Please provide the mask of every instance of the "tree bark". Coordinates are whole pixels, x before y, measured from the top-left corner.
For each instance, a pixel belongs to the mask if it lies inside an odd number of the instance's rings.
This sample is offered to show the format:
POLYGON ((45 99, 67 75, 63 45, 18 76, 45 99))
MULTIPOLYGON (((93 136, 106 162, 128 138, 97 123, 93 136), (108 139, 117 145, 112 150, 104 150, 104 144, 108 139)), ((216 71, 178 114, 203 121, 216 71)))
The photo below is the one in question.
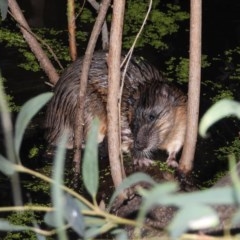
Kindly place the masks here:
POLYGON ((58 80, 59 76, 54 67, 36 39, 31 33, 31 30, 25 18, 24 17, 20 8, 15 0, 8 0, 8 5, 13 16, 18 23, 19 23, 21 32, 22 32, 23 36, 27 43, 39 62, 41 67, 44 71, 48 77, 51 83, 55 84, 58 80))
MULTIPOLYGON (((103 50, 107 50, 109 47, 109 37, 107 25, 106 20, 105 20, 102 27, 102 48, 103 50)), ((88 0, 88 1, 97 12, 99 11, 100 5, 97 1, 93 0, 88 0)))
POLYGON ((78 107, 75 121, 74 144, 75 151, 73 161, 74 166, 73 167, 75 175, 73 185, 74 188, 77 188, 78 183, 79 179, 76 177, 80 174, 81 152, 81 148, 83 136, 84 111, 85 103, 84 105, 86 94, 88 78, 88 74, 92 57, 96 44, 97 40, 102 28, 102 25, 105 19, 109 5, 110 5, 111 0, 103 0, 94 26, 91 34, 85 54, 83 61, 82 70, 80 78, 80 87, 78 99, 78 107))
POLYGON ((182 155, 180 161, 179 170, 184 173, 188 173, 192 169, 193 165, 195 151, 197 139, 198 127, 199 108, 200 96, 201 71, 201 38, 202 4, 202 0, 191 0, 190 19, 190 54, 189 75, 188 98, 188 103, 187 130, 182 155))
POLYGON ((69 43, 69 48, 70 54, 72 61, 76 60, 77 56, 76 38, 76 31, 75 12, 75 4, 74 0, 68 0, 68 10, 67 14, 68 18, 68 25, 69 43))
POLYGON ((125 5, 125 1, 114 0, 113 9, 112 26, 111 24, 110 41, 108 61, 108 96, 107 100, 108 130, 108 145, 111 173, 115 187, 119 186, 123 179, 121 166, 120 155, 120 139, 119 135, 120 129, 119 122, 118 107, 118 103, 121 97, 119 93, 120 89, 120 81, 121 77, 120 66, 121 62, 120 61, 121 55, 122 37, 123 25, 125 5))

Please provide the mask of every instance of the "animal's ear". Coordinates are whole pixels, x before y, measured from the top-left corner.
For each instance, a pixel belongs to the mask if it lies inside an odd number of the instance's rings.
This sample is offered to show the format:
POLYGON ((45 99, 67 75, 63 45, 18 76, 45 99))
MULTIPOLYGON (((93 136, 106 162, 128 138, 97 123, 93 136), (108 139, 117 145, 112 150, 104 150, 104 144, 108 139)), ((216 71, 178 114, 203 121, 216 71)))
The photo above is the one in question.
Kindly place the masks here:
POLYGON ((156 90, 158 95, 160 95, 164 98, 167 98, 169 95, 169 88, 166 84, 162 84, 161 88, 157 88, 157 90, 156 90))

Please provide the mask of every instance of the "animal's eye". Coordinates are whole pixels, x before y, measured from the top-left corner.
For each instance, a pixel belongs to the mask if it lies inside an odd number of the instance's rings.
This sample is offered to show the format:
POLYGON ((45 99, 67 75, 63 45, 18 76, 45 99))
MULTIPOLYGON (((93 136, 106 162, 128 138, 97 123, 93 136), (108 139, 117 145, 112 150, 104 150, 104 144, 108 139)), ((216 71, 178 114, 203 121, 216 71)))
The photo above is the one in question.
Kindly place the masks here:
POLYGON ((149 114, 148 118, 150 121, 154 121, 156 118, 157 117, 153 114, 149 114))

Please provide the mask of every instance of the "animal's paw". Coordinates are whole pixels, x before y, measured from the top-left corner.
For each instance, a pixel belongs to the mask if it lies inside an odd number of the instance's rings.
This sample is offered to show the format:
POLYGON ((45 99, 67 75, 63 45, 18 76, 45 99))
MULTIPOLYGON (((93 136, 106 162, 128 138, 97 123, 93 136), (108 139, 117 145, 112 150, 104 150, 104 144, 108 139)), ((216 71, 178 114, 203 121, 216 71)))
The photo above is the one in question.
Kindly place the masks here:
POLYGON ((168 166, 174 168, 178 168, 179 164, 178 166, 178 163, 175 158, 169 157, 166 162, 168 166))
POLYGON ((181 190, 187 191, 188 192, 192 191, 197 190, 193 175, 192 174, 191 172, 186 174, 184 173, 179 169, 178 168, 175 172, 175 179, 179 182, 181 190))
POLYGON ((141 158, 137 159, 134 159, 134 165, 139 165, 141 167, 146 166, 147 167, 155 163, 154 162, 154 161, 150 159, 146 158, 141 158))

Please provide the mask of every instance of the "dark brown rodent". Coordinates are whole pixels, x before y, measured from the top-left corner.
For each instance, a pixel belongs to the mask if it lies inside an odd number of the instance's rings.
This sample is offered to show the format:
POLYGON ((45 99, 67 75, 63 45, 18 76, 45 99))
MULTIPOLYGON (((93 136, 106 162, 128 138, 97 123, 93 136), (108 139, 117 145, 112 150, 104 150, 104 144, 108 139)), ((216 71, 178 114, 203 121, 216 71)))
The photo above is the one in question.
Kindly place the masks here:
MULTIPOLYGON (((151 150, 156 148, 165 149, 169 152, 171 157, 179 150, 183 143, 183 138, 185 127, 178 128, 178 120, 185 118, 185 113, 183 103, 180 99, 181 94, 174 88, 162 83, 164 80, 159 71, 147 62, 139 58, 132 57, 126 73, 122 98, 121 115, 121 128, 122 150, 128 152, 131 148, 137 163, 147 163, 143 159, 147 159, 151 150), (163 110, 167 107, 165 111, 167 114, 162 116, 158 114, 158 120, 154 126, 160 136, 157 139, 153 133, 154 139, 150 137, 151 131, 148 134, 148 142, 146 145, 147 149, 140 150, 138 144, 142 143, 140 137, 146 128, 146 124, 140 116, 139 113, 146 109, 144 98, 150 104, 149 108, 155 111, 158 108, 163 110), (134 137, 132 133, 131 125, 134 125, 134 137), (157 91, 151 93, 151 89, 156 87, 157 91), (179 143, 175 148, 176 136, 179 143), (155 94, 152 98, 149 94, 155 94), (169 128, 165 129, 168 124, 169 128), (161 96, 157 96, 160 92, 161 96), (135 113, 138 117, 134 117, 135 113)), ((47 130, 46 133, 46 138, 49 143, 55 145, 66 129, 69 133, 68 149, 73 147, 74 127, 77 101, 79 90, 79 80, 81 71, 82 57, 74 62, 64 71, 56 85, 54 91, 54 97, 50 102, 47 109, 45 126, 47 130)), ((100 121, 100 126, 98 136, 98 142, 100 143, 106 135, 107 129, 107 113, 106 109, 108 68, 107 69, 106 54, 103 52, 96 52, 93 57, 89 73, 87 92, 84 114, 84 140, 89 130, 90 124, 94 117, 98 117, 100 121)), ((149 126, 153 126, 152 122, 149 126)))
POLYGON ((148 165, 151 161, 151 156, 153 151, 159 149, 166 150, 169 155, 167 160, 168 166, 177 167, 176 156, 177 152, 182 148, 184 141, 186 129, 187 103, 187 99, 180 90, 166 83, 157 81, 150 85, 145 86, 141 91, 140 98, 137 104, 137 107, 135 111, 133 123, 133 137, 134 141, 133 152, 134 161, 140 164, 148 165))
MULTIPOLYGON (((83 58, 80 58, 74 62, 64 71, 54 89, 54 96, 48 106, 46 113, 46 120, 45 124, 46 130, 46 138, 49 143, 54 145, 62 135, 65 129, 69 131, 68 149, 73 147, 74 127, 77 101, 79 90, 79 80, 81 71, 81 67, 83 58)), ((145 61, 139 58, 132 57, 126 73, 122 98, 121 117, 122 149, 128 151, 132 141, 132 133, 129 124, 131 121, 135 104, 139 96, 139 90, 140 86, 148 85, 155 79, 162 81, 163 79, 158 70, 145 61)), ((97 116, 100 120, 100 127, 98 137, 98 141, 101 142, 106 135, 107 127, 106 107, 107 95, 107 85, 108 71, 106 59, 106 53, 102 52, 96 52, 93 57, 89 73, 86 102, 85 100, 84 125, 84 136, 86 136, 93 118, 97 116)))

